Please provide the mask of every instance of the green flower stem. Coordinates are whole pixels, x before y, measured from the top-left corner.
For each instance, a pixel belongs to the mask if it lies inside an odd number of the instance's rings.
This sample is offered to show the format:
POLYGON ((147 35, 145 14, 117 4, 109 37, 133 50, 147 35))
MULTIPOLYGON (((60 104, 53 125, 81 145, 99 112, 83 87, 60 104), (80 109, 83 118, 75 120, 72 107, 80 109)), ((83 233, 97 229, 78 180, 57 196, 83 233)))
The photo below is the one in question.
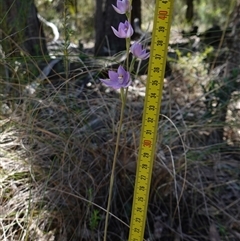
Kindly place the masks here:
MULTIPOLYGON (((127 38, 126 41, 126 54, 127 52, 126 67, 127 71, 129 71, 129 52, 130 48, 131 38, 127 38)), ((126 13, 126 16, 129 23, 131 23, 131 11, 128 13, 126 13)), ((130 6, 132 6, 132 1, 128 1, 130 2, 130 6)))
POLYGON ((130 65, 129 72, 131 73, 133 70, 136 59, 134 56, 133 58, 130 65))
POLYGON ((126 60, 126 68, 128 72, 129 70, 129 57, 130 43, 131 39, 129 38, 127 38, 126 41, 126 51, 127 55, 126 60))
MULTIPOLYGON (((131 15, 132 11, 130 9, 130 11, 126 13, 126 16, 129 22, 131 22, 131 15)), ((132 6, 132 0, 129 0, 129 5, 132 6)))
POLYGON ((126 106, 127 91, 128 93, 127 88, 125 94, 124 92, 124 88, 122 88, 120 89, 121 93, 121 98, 122 102, 121 109, 120 118, 117 132, 117 136, 115 149, 113 162, 110 180, 109 189, 109 194, 107 204, 106 214, 104 232, 104 241, 107 241, 107 234, 109 215, 112 197, 114 181, 115 173, 115 169, 116 165, 120 139, 122 126, 124 114, 125 104, 126 106))
MULTIPOLYGON (((124 88, 123 88, 120 89, 121 99, 122 103, 121 108, 120 118, 117 132, 117 136, 115 149, 113 162, 110 180, 109 189, 109 194, 107 204, 106 214, 104 232, 104 241, 107 241, 107 234, 109 215, 112 197, 114 181, 115 173, 115 169, 116 165, 120 139, 122 126, 124 114, 124 109, 125 109, 128 91, 128 87, 124 93, 124 88)), ((126 68, 128 72, 129 70, 129 54, 131 38, 127 38, 126 41, 126 51, 127 55, 126 62, 126 68)), ((126 14, 128 21, 131 22, 131 10, 130 12, 126 14)), ((130 6, 132 6, 132 0, 130 0, 130 6)), ((130 71, 132 68, 132 62, 131 64, 130 71)))

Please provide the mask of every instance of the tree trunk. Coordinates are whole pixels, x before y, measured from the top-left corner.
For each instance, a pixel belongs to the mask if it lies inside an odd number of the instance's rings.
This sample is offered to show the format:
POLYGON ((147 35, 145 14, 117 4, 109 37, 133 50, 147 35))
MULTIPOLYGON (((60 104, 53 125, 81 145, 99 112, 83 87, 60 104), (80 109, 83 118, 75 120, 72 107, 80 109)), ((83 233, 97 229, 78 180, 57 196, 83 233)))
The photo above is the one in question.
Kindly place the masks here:
MULTIPOLYGON (((95 56, 114 54, 120 51, 125 50, 125 39, 120 39, 114 35, 111 26, 115 27, 117 29, 120 22, 124 22, 126 19, 125 15, 121 15, 115 12, 111 4, 116 5, 116 0, 96 0, 95 23, 95 56)), ((133 3, 132 16, 132 21, 135 18, 139 18, 141 24, 141 0, 133 0, 132 5, 133 3)))
POLYGON ((141 27, 141 0, 132 0, 132 7, 133 5, 132 12, 131 16, 132 15, 131 17, 133 18, 131 20, 133 26, 133 22, 136 17, 137 19, 138 17, 139 21, 141 27))
POLYGON ((193 0, 186 0, 187 7, 185 17, 186 17, 186 21, 189 23, 191 22, 194 16, 194 5, 193 0))
POLYGON ((1 2, 0 16, 1 22, 1 31, 2 47, 4 52, 6 56, 11 57, 18 57, 24 55, 29 55, 39 57, 47 54, 47 50, 46 43, 43 31, 41 24, 38 19, 37 14, 36 8, 34 4, 34 0, 0 0, 1 2))

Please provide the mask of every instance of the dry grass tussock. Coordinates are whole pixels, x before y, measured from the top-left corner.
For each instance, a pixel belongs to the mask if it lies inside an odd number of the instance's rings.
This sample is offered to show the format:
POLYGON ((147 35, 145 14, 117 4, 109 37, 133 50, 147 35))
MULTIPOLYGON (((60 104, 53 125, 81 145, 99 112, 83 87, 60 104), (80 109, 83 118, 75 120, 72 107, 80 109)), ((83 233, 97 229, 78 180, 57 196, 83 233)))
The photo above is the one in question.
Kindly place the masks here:
MULTIPOLYGON (((111 168, 120 109, 120 102, 118 93, 104 89, 94 82, 89 86, 82 86, 81 74, 77 80, 55 82, 49 81, 39 86, 34 95, 22 96, 9 114, 1 115, 0 160, 0 240, 8 241, 39 240, 84 241, 102 240, 105 213, 111 168)), ((157 148, 152 181, 145 239, 150 240, 182 240, 186 241, 201 240, 240 240, 240 194, 240 152, 235 141, 230 140, 230 135, 225 134, 225 142, 216 142, 211 134, 217 128, 224 125, 227 129, 237 128, 237 119, 231 118, 231 124, 218 122, 214 119, 207 118, 204 103, 204 94, 194 90, 193 80, 182 78, 181 71, 176 70, 169 80, 165 81, 157 148)), ((142 116, 144 85, 145 79, 142 75, 130 90, 129 99, 126 109, 119 150, 109 228, 109 240, 127 240, 130 218, 142 116)))

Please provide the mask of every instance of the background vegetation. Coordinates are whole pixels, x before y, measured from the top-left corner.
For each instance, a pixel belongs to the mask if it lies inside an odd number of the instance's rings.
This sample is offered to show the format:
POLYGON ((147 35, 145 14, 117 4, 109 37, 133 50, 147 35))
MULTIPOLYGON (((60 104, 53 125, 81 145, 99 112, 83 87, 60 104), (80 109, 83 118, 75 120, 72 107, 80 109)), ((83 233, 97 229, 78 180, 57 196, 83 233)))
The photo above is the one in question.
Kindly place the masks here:
MULTIPOLYGON (((75 241, 83 240, 87 241, 102 240, 110 174, 115 145, 116 131, 120 105, 119 93, 101 86, 98 80, 100 76, 105 76, 108 68, 113 68, 124 61, 121 54, 112 55, 109 48, 104 56, 94 56, 95 26, 95 1, 85 0, 36 0, 35 2, 42 25, 48 53, 41 47, 31 51, 39 51, 44 54, 34 56, 23 51, 21 42, 14 39, 20 31, 15 30, 7 20, 13 9, 13 5, 4 10, 4 0, 0 0, 1 25, 0 76, 0 240, 8 241, 37 240, 75 241), (4 51, 6 42, 13 51, 4 51), (59 39, 53 41, 56 37, 55 28, 59 31, 59 39)), ((186 21, 187 3, 182 0, 175 0, 173 19, 166 71, 156 154, 145 235, 145 240, 224 241, 236 241, 240 239, 240 126, 239 121, 240 113, 239 74, 240 58, 239 33, 240 19, 238 15, 239 1, 218 1, 194 0, 193 19, 186 21)), ((109 231, 109 240, 127 240, 128 235, 140 134, 146 79, 146 62, 136 64, 133 84, 129 90, 129 99, 125 114, 116 173, 109 231)), ((142 19, 140 39, 149 45, 155 0, 142 1, 142 19)), ((21 16, 20 9, 15 16, 21 16)))

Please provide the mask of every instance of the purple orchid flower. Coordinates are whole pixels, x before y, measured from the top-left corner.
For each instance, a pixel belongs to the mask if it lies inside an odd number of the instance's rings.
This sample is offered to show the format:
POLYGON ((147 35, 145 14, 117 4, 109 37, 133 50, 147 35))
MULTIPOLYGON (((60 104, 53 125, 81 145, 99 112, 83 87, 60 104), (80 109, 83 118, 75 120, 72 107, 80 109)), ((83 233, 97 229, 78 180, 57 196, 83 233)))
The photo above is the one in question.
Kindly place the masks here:
POLYGON ((121 22, 118 27, 118 31, 113 27, 111 27, 115 35, 120 38, 130 38, 133 34, 133 29, 130 23, 126 20, 125 23, 123 23, 121 22))
POLYGON ((120 14, 126 14, 126 12, 130 11, 130 5, 129 0, 117 0, 117 7, 113 5, 112 5, 115 11, 120 14))
POLYGON ((143 48, 142 44, 136 42, 130 47, 130 51, 134 56, 134 57, 144 60, 148 58, 149 58, 150 54, 151 53, 146 53, 146 49, 143 49, 143 48))
POLYGON ((100 81, 106 85, 115 89, 125 88, 129 86, 131 83, 130 73, 126 71, 125 70, 122 66, 119 66, 117 72, 113 71, 108 71, 109 79, 100 79, 100 81))

